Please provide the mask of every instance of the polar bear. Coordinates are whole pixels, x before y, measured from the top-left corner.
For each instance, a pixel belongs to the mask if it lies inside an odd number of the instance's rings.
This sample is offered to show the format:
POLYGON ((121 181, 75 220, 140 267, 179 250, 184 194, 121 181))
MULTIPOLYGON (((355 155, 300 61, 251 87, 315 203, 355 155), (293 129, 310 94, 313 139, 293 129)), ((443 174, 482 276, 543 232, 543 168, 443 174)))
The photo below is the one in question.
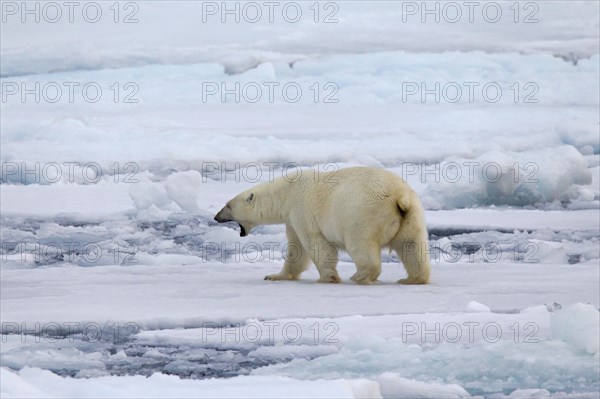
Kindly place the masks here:
POLYGON ((428 237, 422 205, 417 195, 401 178, 389 171, 368 167, 352 167, 329 172, 302 171, 292 179, 283 177, 256 186, 232 198, 217 214, 214 219, 220 223, 236 221, 241 229, 240 236, 246 236, 254 226, 265 224, 285 224, 288 243, 286 260, 280 273, 266 276, 264 280, 297 280, 312 260, 320 273, 320 283, 339 283, 340 279, 336 270, 339 249, 347 251, 358 269, 351 279, 359 284, 370 284, 376 281, 381 271, 381 248, 393 249, 402 261, 409 277, 398 281, 403 284, 428 284, 430 274, 430 264, 428 250, 428 237))

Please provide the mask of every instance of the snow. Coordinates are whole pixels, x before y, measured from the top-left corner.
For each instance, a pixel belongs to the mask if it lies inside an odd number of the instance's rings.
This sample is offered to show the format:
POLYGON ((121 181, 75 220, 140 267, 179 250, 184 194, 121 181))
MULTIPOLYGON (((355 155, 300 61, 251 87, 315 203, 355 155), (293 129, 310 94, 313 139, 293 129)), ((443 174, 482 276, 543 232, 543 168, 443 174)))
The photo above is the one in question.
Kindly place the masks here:
MULTIPOLYGON (((422 54, 388 52, 379 54, 335 56, 278 68, 274 76, 265 66, 239 75, 228 75, 216 65, 205 64, 154 66, 96 71, 78 71, 8 78, 2 81, 33 89, 38 82, 41 87, 50 82, 96 82, 104 92, 97 103, 87 102, 79 91, 71 104, 66 87, 58 104, 42 101, 35 103, 32 94, 22 104, 20 91, 1 103, 7 142, 0 151, 6 161, 59 162, 66 177, 68 171, 63 162, 97 163, 107 175, 118 164, 134 161, 140 170, 201 168, 211 162, 259 162, 277 161, 302 163, 351 162, 367 155, 387 165, 413 162, 430 164, 448 159, 475 158, 492 150, 520 152, 571 145, 598 151, 595 117, 598 100, 589 86, 598 88, 598 56, 573 65, 547 55, 493 54, 478 53, 422 54), (245 95, 237 104, 231 94, 224 104, 218 94, 203 101, 202 83, 226 83, 231 90, 234 84, 272 82, 280 87, 292 81, 304 89, 299 103, 286 102, 279 94, 273 101, 248 102, 245 95), (471 103, 465 91, 463 104, 450 103, 445 95, 437 104, 431 94, 423 104, 419 94, 403 100, 402 85, 408 82, 424 82, 429 90, 435 90, 434 82, 496 82, 503 90, 498 103, 487 101, 478 90, 471 103), (110 87, 116 82, 122 86, 134 81, 140 91, 135 96, 139 103, 115 102, 110 87), (537 103, 514 102, 514 83, 523 85, 530 79, 538 86, 537 103), (339 89, 335 97, 339 103, 324 103, 323 96, 331 92, 322 88, 328 82, 334 82, 339 89), (317 82, 321 95, 315 104, 315 89, 309 88, 317 82), (470 116, 469 124, 461 123, 467 110, 470 116), (455 139, 454 146, 444 145, 448 137, 455 139), (46 151, 49 145, 57 148, 52 153, 46 151), (570 106, 567 114, 558 111, 570 106), (435 119, 427 117, 433 112, 437 115, 435 119), (277 157, 273 157, 273 148, 277 148, 277 157), (525 125, 528 135, 521 134, 525 125), (97 137, 90 146, 90 137, 97 137)), ((23 182, 22 173, 6 176, 9 180, 23 182)), ((536 162, 543 154, 533 159, 518 156, 514 161, 536 162)), ((573 159, 573 153, 566 153, 566 159, 573 159)))
POLYGON ((482 204, 527 206, 556 200, 569 202, 581 198, 593 202, 594 194, 587 198, 588 188, 582 190, 578 187, 592 184, 592 174, 588 169, 588 165, 583 155, 572 146, 560 146, 551 149, 528 151, 517 153, 493 151, 471 160, 463 159, 440 163, 441 173, 444 178, 431 182, 424 194, 424 204, 430 208, 464 208, 482 204), (472 167, 467 169, 464 165, 472 167))
POLYGON ((467 311, 476 312, 487 312, 491 311, 491 309, 485 305, 476 301, 471 301, 467 304, 466 309, 467 311))
POLYGON ((588 304, 574 304, 557 313, 552 320, 552 330, 554 335, 567 342, 571 343, 575 346, 588 352, 597 355, 600 351, 600 343, 598 338, 600 335, 600 320, 596 309, 592 306, 588 304))
MULTIPOLYGON (((594 333, 585 326, 598 325, 597 306, 579 304, 561 310, 554 303, 551 307, 537 306, 515 313, 450 313, 390 314, 379 316, 349 316, 334 318, 300 318, 259 321, 254 319, 238 325, 207 323, 199 328, 145 330, 135 335, 134 342, 115 353, 111 341, 89 342, 66 338, 59 339, 43 338, 37 344, 31 335, 19 340, 17 335, 12 335, 3 355, 3 364, 24 373, 28 365, 50 369, 60 373, 71 370, 78 376, 108 376, 106 366, 114 370, 166 362, 165 372, 187 377, 212 370, 250 363, 257 364, 249 375, 271 378, 282 375, 302 381, 367 379, 376 382, 384 397, 431 397, 436 394, 445 397, 467 397, 469 393, 487 395, 499 391, 510 392, 515 385, 530 389, 559 391, 565 387, 584 394, 598 388, 598 370, 597 353, 588 353, 556 331, 567 330, 594 333), (580 318, 572 320, 573 311, 580 313, 580 318), (334 329, 321 324, 326 320, 334 329)), ((140 382, 140 386, 151 386, 155 373, 148 381, 140 382)))
POLYGON ((44 370, 25 367, 17 373, 2 368, 2 379, 8 389, 2 391, 2 396, 8 398, 22 397, 23 393, 32 398, 46 398, 50 397, 77 398, 115 397, 128 398, 227 398, 232 397, 255 398, 279 398, 283 397, 298 398, 314 397, 335 398, 380 397, 377 384, 371 381, 359 380, 333 380, 299 381, 283 377, 238 377, 226 380, 182 380, 178 377, 159 374, 155 374, 147 378, 139 376, 117 377, 102 377, 91 379, 81 379, 63 378, 44 370))
POLYGON ((265 3, 226 3, 239 9, 240 23, 221 13, 222 2, 159 2, 98 3, 103 17, 96 23, 87 22, 78 7, 69 23, 66 3, 36 4, 34 13, 22 14, 23 2, 3 2, 0 50, 1 117, 0 236, 1 397, 193 397, 596 398, 599 388, 600 237, 599 43, 600 5, 590 1, 494 2, 503 12, 496 23, 477 6, 470 22, 467 2, 318 2, 300 2, 302 20, 290 24, 277 8, 270 23, 265 3), (424 286, 404 286, 394 283, 406 274, 395 254, 383 253, 383 272, 377 285, 357 286, 348 279, 356 269, 347 253, 340 254, 341 285, 315 284, 318 274, 313 266, 296 282, 262 280, 282 267, 286 243, 284 226, 262 226, 243 239, 236 223, 218 224, 212 218, 228 199, 257 183, 322 170, 330 171, 357 165, 385 168, 406 179, 423 200, 431 242, 432 282, 424 286), (102 91, 96 103, 83 88, 87 83, 102 91), (49 22, 51 7, 63 7, 61 21, 49 22), (262 20, 249 22, 251 7, 261 8, 262 20), (462 19, 451 22, 453 7, 460 7, 462 19), (435 7, 439 22, 422 7, 435 7), (300 90, 298 101, 284 86, 300 90))
POLYGON ((121 6, 115 23, 115 10, 108 4, 101 4, 101 17, 96 21, 95 7, 90 10, 87 23, 82 7, 75 8, 70 19, 67 6, 61 7, 62 18, 51 23, 54 14, 46 15, 41 8, 35 13, 24 15, 21 6, 7 14, 2 33, 11 38, 2 42, 2 76, 80 69, 103 69, 154 64, 188 64, 218 62, 230 73, 238 73, 266 61, 291 62, 333 53, 366 53, 386 51, 429 52, 459 51, 518 52, 529 54, 555 54, 571 61, 597 54, 598 5, 594 2, 578 1, 522 4, 517 14, 511 2, 498 2, 490 9, 479 3, 473 9, 461 2, 457 2, 461 18, 457 21, 453 10, 443 2, 437 3, 437 12, 427 15, 420 2, 391 3, 364 1, 321 3, 316 24, 313 3, 298 2, 294 8, 284 11, 285 4, 280 4, 270 14, 268 6, 258 1, 261 18, 254 22, 254 9, 243 10, 244 3, 238 3, 237 12, 225 16, 220 2, 214 15, 204 8, 210 3, 182 3, 172 8, 160 1, 139 4, 134 8, 121 6), (296 22, 296 7, 300 8, 301 18, 296 22), (40 40, 33 42, 26 39, 34 36, 40 40), (498 8, 501 15, 498 19, 495 14, 498 8), (32 23, 37 16, 41 23, 32 23), (75 28, 79 35, 72 36, 75 28))
POLYGON ((450 399, 455 398, 465 398, 471 396, 461 387, 454 384, 450 385, 446 385, 434 383, 428 384, 403 378, 394 373, 386 372, 377 378, 383 397, 408 398, 425 398, 430 397, 450 399))

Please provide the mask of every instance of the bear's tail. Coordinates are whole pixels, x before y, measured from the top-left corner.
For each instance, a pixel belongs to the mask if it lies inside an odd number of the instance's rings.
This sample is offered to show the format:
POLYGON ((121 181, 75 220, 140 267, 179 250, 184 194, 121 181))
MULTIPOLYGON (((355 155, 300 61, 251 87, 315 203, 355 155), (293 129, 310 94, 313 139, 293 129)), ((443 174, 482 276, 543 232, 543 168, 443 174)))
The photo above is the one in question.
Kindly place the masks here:
POLYGON ((400 215, 400 229, 396 236, 392 241, 392 246, 402 261, 408 274, 408 278, 398 282, 408 284, 428 284, 430 275, 430 263, 428 243, 428 234, 425 221, 424 212, 420 201, 416 193, 412 190, 404 191, 397 196, 397 202, 400 215))

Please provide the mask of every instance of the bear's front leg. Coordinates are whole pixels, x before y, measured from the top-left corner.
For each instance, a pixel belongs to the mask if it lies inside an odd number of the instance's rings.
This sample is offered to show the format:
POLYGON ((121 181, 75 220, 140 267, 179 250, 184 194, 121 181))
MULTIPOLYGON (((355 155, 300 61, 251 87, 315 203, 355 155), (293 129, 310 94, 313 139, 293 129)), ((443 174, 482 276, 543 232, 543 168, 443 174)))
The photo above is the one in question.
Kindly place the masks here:
POLYGON ((283 270, 281 272, 277 274, 273 274, 265 276, 264 280, 274 281, 283 280, 293 280, 291 274, 287 273, 283 270))
POLYGON ((297 280, 302 272, 305 271, 308 266, 310 261, 310 257, 308 253, 301 244, 299 239, 292 227, 286 225, 286 233, 288 240, 286 258, 283 268, 279 273, 266 276, 264 280, 269 280, 273 281, 280 280, 297 280))
POLYGON ((338 248, 332 243, 328 241, 322 236, 312 240, 310 245, 311 251, 311 257, 319 272, 321 278, 316 282, 323 283, 339 283, 341 280, 337 272, 336 268, 338 261, 338 248))

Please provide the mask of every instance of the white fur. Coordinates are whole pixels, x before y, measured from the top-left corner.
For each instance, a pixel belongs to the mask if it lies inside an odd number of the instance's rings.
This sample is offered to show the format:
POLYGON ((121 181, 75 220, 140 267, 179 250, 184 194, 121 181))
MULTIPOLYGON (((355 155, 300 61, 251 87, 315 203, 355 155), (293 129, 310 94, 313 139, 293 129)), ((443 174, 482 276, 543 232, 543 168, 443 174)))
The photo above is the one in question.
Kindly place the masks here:
POLYGON ((396 251, 407 271, 409 278, 398 281, 407 284, 425 284, 429 282, 430 267, 427 246, 428 241, 422 206, 415 192, 396 175, 385 170, 365 167, 354 167, 333 172, 316 174, 311 171, 304 171, 301 177, 292 181, 280 178, 272 182, 259 185, 240 194, 231 200, 215 218, 220 221, 235 220, 248 232, 256 225, 285 223, 288 242, 288 255, 282 270, 277 274, 266 276, 267 280, 295 280, 308 267, 310 259, 316 265, 320 274, 319 282, 332 283, 340 281, 336 268, 339 249, 347 251, 355 263, 358 270, 351 279, 358 283, 367 284, 376 281, 381 271, 381 249, 387 247, 396 251))

